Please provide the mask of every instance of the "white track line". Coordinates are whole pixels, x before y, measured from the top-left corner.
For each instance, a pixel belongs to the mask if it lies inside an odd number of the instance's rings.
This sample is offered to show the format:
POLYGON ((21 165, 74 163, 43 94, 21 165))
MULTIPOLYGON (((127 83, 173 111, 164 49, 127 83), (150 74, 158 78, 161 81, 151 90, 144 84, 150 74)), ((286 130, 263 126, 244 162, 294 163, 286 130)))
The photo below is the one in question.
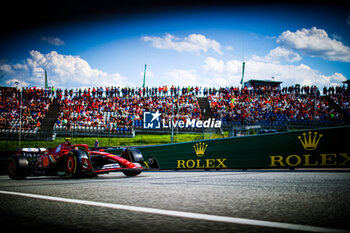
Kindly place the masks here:
POLYGON ((77 204, 85 205, 108 208, 139 212, 177 217, 194 219, 210 221, 219 222, 248 225, 283 229, 303 231, 312 232, 323 232, 327 233, 334 232, 334 233, 339 232, 339 233, 350 232, 345 230, 320 227, 305 225, 276 222, 249 219, 232 217, 220 216, 204 214, 186 212, 160 209, 143 207, 132 206, 109 203, 73 199, 41 195, 25 193, 6 191, 0 190, 0 194, 11 195, 33 198, 54 201, 77 204))

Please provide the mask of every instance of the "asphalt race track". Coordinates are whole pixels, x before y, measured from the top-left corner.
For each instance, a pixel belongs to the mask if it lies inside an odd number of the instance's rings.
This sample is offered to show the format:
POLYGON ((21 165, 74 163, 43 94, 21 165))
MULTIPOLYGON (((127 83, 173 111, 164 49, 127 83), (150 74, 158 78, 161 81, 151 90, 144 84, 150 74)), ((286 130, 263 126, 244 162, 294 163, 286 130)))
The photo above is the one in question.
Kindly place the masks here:
POLYGON ((129 178, 120 173, 107 174, 90 179, 70 179, 54 177, 30 177, 25 180, 11 180, 6 176, 0 176, 0 216, 2 228, 18 232, 88 232, 252 232, 350 232, 350 172, 314 171, 179 171, 147 171, 136 177, 129 178))

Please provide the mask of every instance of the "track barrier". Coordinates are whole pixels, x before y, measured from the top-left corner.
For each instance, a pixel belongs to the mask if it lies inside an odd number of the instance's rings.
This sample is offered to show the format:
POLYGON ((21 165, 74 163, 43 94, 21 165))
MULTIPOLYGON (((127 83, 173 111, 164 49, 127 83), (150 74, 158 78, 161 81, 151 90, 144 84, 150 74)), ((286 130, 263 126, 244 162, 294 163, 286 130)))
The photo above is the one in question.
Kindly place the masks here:
MULTIPOLYGON (((229 138, 215 139, 181 143, 150 146, 143 146, 137 147, 142 153, 146 162, 146 167, 154 167, 155 160, 160 169, 255 169, 278 168, 350 168, 349 126, 297 131, 258 135, 229 138)), ((113 151, 117 154, 121 153, 118 151, 113 151)))
MULTIPOLYGON (((303 168, 350 168, 350 153, 349 134, 350 126, 337 127, 297 131, 246 136, 217 139, 212 139, 189 142, 137 147, 143 154, 146 168, 154 168, 175 170, 192 169, 265 169, 284 168, 288 169, 303 168)), ((7 174, 7 167, 8 154, 2 154, 0 161, 1 174, 7 174)), ((112 148, 106 151, 120 156, 122 149, 112 148)))

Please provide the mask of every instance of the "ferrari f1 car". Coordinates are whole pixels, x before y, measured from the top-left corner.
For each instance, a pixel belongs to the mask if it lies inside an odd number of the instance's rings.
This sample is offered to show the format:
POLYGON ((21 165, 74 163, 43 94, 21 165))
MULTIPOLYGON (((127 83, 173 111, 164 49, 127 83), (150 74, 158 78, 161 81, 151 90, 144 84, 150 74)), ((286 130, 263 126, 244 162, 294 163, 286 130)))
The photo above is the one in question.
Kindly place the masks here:
POLYGON ((9 177, 12 179, 24 179, 28 176, 63 176, 75 178, 86 177, 92 177, 98 174, 121 171, 127 176, 136 176, 142 172, 144 160, 140 151, 134 148, 124 148, 120 156, 104 152, 104 150, 100 148, 95 148, 89 149, 87 145, 81 144, 72 145, 67 141, 50 150, 41 148, 23 148, 10 157, 8 171, 9 177))

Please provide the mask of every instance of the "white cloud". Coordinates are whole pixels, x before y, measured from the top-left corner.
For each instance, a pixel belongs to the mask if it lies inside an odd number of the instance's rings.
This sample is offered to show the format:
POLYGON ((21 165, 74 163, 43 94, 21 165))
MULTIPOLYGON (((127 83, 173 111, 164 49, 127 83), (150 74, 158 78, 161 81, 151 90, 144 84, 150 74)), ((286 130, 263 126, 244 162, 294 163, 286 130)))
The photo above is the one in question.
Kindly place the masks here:
POLYGON ((66 45, 65 44, 65 42, 59 38, 57 37, 42 37, 41 40, 53 45, 58 46, 66 45))
POLYGON ((202 80, 199 79, 198 75, 196 70, 190 70, 172 69, 174 70, 170 70, 165 73, 164 76, 163 80, 170 84, 181 87, 184 86, 195 86, 200 84, 202 80))
POLYGON ((350 47, 346 46, 341 42, 330 38, 325 30, 321 29, 317 29, 315 26, 310 29, 303 29, 292 32, 288 30, 283 32, 277 39, 277 43, 281 44, 283 46, 302 53, 309 56, 316 57, 320 57, 327 60, 336 61, 350 62, 350 47))
POLYGON ((272 60, 276 60, 292 62, 296 62, 301 60, 301 56, 299 54, 295 53, 292 51, 285 48, 279 47, 274 48, 276 49, 271 50, 267 56, 269 58, 272 60))
MULTIPOLYGON (((0 64, 0 85, 8 85, 15 86, 15 82, 19 82, 22 86, 44 86, 44 70, 47 69, 49 85, 65 88, 80 88, 102 86, 134 86, 127 79, 118 73, 110 74, 98 69, 91 68, 87 61, 77 56, 65 55, 59 54, 55 51, 45 54, 35 51, 30 51, 30 55, 26 60, 21 63, 13 64, 3 61, 0 64)), ((202 65, 191 69, 174 69, 166 71, 160 75, 161 79, 155 76, 153 72, 149 70, 147 72, 147 77, 151 77, 147 83, 148 86, 170 85, 183 86, 207 86, 213 87, 238 86, 241 79, 242 71, 242 61, 236 60, 225 60, 209 57, 204 60, 202 65)), ((314 69, 304 64, 295 65, 259 60, 253 58, 246 61, 244 81, 251 79, 271 80, 271 77, 275 77, 277 81, 283 81, 282 86, 286 86, 298 84, 305 85, 316 85, 320 88, 328 86, 342 85, 342 81, 346 81, 346 77, 340 73, 336 73, 329 75, 325 75, 314 69)), ((271 52, 266 56, 271 56, 275 52, 271 52)), ((144 73, 140 72, 140 77, 144 73)))
POLYGON ((207 79, 204 86, 213 86, 220 87, 227 86, 238 85, 240 81, 240 77, 242 70, 242 61, 233 60, 225 61, 221 60, 217 60, 213 57, 209 57, 205 59, 204 64, 201 68, 202 73, 203 77, 206 77, 207 79))
POLYGON ((17 83, 18 84, 18 88, 20 88, 28 86, 28 83, 24 81, 19 80, 14 78, 14 79, 7 80, 6 83, 8 85, 13 87, 17 87, 17 83))
POLYGON ((218 61, 214 58, 213 57, 209 57, 205 59, 205 65, 203 67, 206 72, 214 74, 220 74, 224 72, 225 70, 225 65, 223 61, 222 60, 218 61))
MULTIPOLYGON (((146 70, 146 78, 154 78, 155 76, 153 72, 149 70, 146 70)), ((144 72, 141 72, 139 73, 141 78, 142 77, 144 76, 144 72)))
POLYGON ((240 81, 242 69, 242 62, 237 60, 230 60, 226 62, 222 60, 217 60, 213 57, 209 57, 204 60, 205 64, 202 66, 202 70, 205 72, 204 75, 210 75, 211 79, 210 80, 209 78, 210 82, 207 81, 210 85, 215 86, 230 86, 234 84, 232 83, 239 83, 240 81))
MULTIPOLYGON (((283 81, 282 86, 286 86, 298 84, 305 85, 316 85, 320 88, 327 86, 331 86, 342 85, 342 81, 346 81, 346 77, 343 74, 335 73, 329 76, 324 75, 308 66, 303 64, 295 65, 266 62, 259 60, 251 59, 246 61, 245 70, 244 81, 251 79, 270 80, 274 76, 276 81, 283 81)), ((221 60, 217 60, 214 58, 210 57, 205 60, 205 63, 202 67, 202 76, 208 78, 210 85, 218 87, 223 86, 238 86, 242 75, 242 62, 237 60, 230 60, 225 62, 221 60)), ((201 80, 201 76, 197 75, 199 80, 201 80)))
POLYGON ((157 37, 145 36, 141 39, 146 42, 151 42, 153 47, 160 49, 166 49, 175 50, 181 52, 181 51, 190 52, 207 52, 210 48, 217 53, 222 55, 221 46, 217 41, 210 39, 203 35, 199 34, 191 34, 183 39, 179 38, 168 33, 163 37, 157 37))
POLYGON ((227 50, 232 51, 235 49, 230 45, 226 47, 227 50))
POLYGON ((290 50, 279 46, 274 49, 270 50, 268 54, 266 56, 262 57, 255 55, 253 55, 253 59, 257 61, 268 62, 278 63, 283 62, 296 62, 301 60, 302 59, 300 55, 298 53, 294 53, 294 52, 290 50))
POLYGON ((12 73, 13 71, 11 65, 4 63, 5 64, 0 64, 0 69, 1 73, 12 73))
POLYGON ((123 86, 127 85, 126 78, 118 73, 110 74, 100 70, 91 68, 87 61, 77 56, 59 54, 55 51, 45 54, 32 50, 30 53, 30 57, 25 60, 22 64, 18 63, 13 65, 9 64, 2 64, 0 67, 0 72, 4 74, 1 82, 5 83, 8 85, 15 79, 28 85, 42 87, 44 86, 44 71, 46 68, 48 75, 48 79, 49 85, 52 85, 56 87, 73 88, 78 88, 100 86, 123 86))

